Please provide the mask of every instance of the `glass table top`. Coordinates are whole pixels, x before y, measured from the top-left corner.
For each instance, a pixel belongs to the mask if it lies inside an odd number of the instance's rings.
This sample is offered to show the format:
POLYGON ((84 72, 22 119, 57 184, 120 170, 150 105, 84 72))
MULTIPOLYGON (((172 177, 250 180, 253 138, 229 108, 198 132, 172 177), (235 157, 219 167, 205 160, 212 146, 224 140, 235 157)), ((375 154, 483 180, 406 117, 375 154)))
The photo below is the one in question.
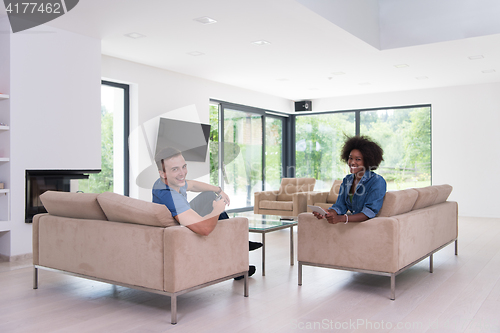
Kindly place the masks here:
POLYGON ((284 217, 273 215, 254 214, 253 212, 241 212, 237 213, 228 213, 229 217, 244 217, 248 218, 249 226, 249 231, 256 230, 261 230, 279 229, 289 227, 297 224, 296 218, 292 217, 284 217))

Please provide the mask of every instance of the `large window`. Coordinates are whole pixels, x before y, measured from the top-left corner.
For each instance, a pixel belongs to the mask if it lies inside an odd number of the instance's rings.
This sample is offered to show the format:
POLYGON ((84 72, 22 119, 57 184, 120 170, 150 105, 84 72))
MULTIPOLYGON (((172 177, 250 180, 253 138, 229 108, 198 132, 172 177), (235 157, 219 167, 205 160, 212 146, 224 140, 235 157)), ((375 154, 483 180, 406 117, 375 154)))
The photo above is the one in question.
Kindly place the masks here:
POLYGON ((327 114, 323 114, 304 116, 300 116, 296 118, 296 177, 311 177, 316 179, 315 191, 329 191, 335 179, 342 179, 346 173, 346 169, 343 163, 339 163, 341 147, 345 139, 346 135, 351 136, 355 134, 355 113, 331 113, 327 114))
POLYGON ((101 87, 101 172, 89 175, 89 180, 79 180, 79 190, 92 193, 113 192, 125 195, 129 194, 128 138, 129 132, 129 86, 112 82, 103 81, 101 87))
POLYGON ((431 111, 430 106, 411 107, 370 110, 363 110, 296 116, 296 177, 313 177, 317 179, 315 190, 320 191, 329 190, 334 179, 342 179, 348 172, 348 168, 340 158, 340 154, 345 137, 356 134, 367 135, 380 144, 384 151, 384 160, 377 172, 384 176, 390 190, 427 186, 431 184, 431 111))
POLYGON ((266 190, 278 190, 283 177, 312 177, 316 179, 315 191, 329 191, 335 179, 342 179, 349 171, 348 166, 340 159, 341 150, 347 136, 366 135, 379 143, 384 150, 384 160, 377 172, 384 176, 390 190, 431 185, 431 109, 429 105, 423 106, 347 111, 311 114, 283 115, 248 107, 222 102, 215 102, 210 105, 211 140, 210 145, 211 175, 210 180, 212 184, 221 186, 231 197, 231 209, 248 209, 253 206, 254 192, 266 190))
POLYGON ((431 185, 431 121, 430 107, 425 107, 387 109, 368 111, 360 113, 361 134, 367 135, 379 143, 384 150, 384 160, 377 172, 384 176, 388 185, 388 189, 394 190, 412 187, 422 187, 431 185))

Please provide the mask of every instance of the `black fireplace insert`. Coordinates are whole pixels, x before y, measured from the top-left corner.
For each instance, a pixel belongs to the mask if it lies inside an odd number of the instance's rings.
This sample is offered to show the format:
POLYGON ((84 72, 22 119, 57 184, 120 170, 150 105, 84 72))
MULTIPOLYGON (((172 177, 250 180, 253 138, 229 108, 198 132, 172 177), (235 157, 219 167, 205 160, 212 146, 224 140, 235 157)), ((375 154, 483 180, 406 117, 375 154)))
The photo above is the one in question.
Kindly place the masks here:
POLYGON ((72 190, 71 180, 82 179, 88 179, 90 173, 98 173, 102 170, 26 170, 26 188, 25 223, 31 223, 34 215, 47 212, 40 200, 40 195, 47 191, 56 191, 71 192, 72 190))

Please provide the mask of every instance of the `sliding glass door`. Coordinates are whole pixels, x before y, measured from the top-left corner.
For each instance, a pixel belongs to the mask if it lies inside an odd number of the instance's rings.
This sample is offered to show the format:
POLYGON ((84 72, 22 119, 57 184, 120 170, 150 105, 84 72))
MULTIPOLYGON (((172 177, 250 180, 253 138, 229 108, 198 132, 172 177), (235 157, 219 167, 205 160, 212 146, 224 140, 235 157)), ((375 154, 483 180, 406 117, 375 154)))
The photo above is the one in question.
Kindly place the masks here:
MULTIPOLYGON (((229 109, 224 109, 224 143, 229 143, 236 144, 232 147, 239 147, 240 152, 236 159, 225 167, 225 172, 227 176, 227 182, 224 186, 224 190, 231 198, 231 208, 239 208, 248 207, 253 205, 253 196, 254 188, 261 189, 262 185, 262 164, 263 158, 262 153, 263 142, 262 131, 263 119, 262 115, 249 112, 245 112, 229 109)), ((223 154, 227 154, 226 150, 223 154)))
POLYGON ((266 116, 265 121, 265 139, 264 180, 265 178, 264 186, 264 190, 275 190, 279 189, 284 172, 283 171, 284 166, 283 159, 283 125, 284 121, 283 118, 278 117, 266 116))
POLYGON ((210 122, 212 126, 210 136, 210 151, 211 171, 210 180, 212 184, 221 186, 231 199, 230 210, 247 210, 252 208, 254 201, 254 192, 266 190, 278 190, 283 174, 284 147, 283 143, 285 115, 275 114, 271 115, 264 110, 221 102, 212 102, 210 106, 210 122))

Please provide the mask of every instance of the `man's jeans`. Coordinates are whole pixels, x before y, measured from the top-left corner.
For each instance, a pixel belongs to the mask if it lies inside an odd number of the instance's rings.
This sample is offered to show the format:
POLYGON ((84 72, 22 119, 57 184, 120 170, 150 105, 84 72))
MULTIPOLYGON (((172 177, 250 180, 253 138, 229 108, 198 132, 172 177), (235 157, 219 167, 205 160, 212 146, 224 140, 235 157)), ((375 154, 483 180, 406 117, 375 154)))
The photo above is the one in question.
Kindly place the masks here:
MULTIPOLYGON (((204 216, 211 213, 213 209, 213 202, 217 196, 214 192, 208 191, 207 192, 203 192, 197 195, 194 199, 189 202, 191 208, 201 216, 204 216)), ((226 219, 230 218, 224 210, 219 216, 219 220, 226 219)))

